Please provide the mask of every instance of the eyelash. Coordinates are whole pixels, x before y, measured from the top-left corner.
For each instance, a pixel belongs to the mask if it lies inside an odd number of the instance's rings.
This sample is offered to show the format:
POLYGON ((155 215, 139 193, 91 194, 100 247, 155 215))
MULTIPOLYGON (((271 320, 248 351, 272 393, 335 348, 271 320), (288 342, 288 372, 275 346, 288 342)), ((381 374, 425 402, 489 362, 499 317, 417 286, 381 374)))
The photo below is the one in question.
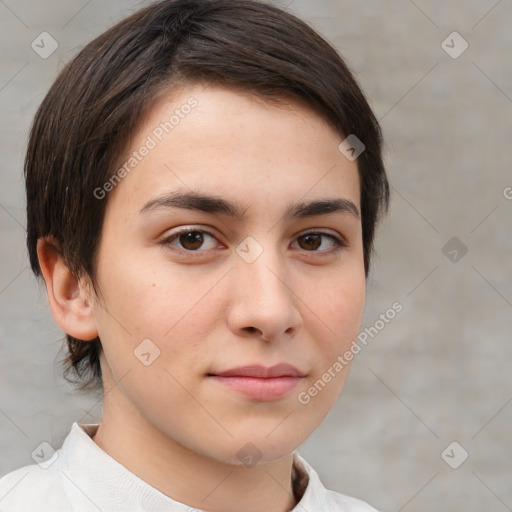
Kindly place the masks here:
MULTIPOLYGON (((327 251, 321 251, 313 250, 311 251, 303 250, 307 253, 316 253, 326 255, 336 254, 348 246, 348 244, 341 238, 339 238, 329 233, 318 231, 309 231, 299 235, 296 239, 310 235, 321 235, 330 239, 334 242, 335 245, 334 249, 327 251)), ((200 229, 185 228, 161 240, 161 244, 165 246, 174 245, 171 243, 180 237, 178 236, 188 233, 199 233, 206 234, 212 238, 217 239, 214 235, 208 231, 200 229)), ((198 256, 208 251, 209 250, 196 250, 196 251, 184 249, 173 246, 172 250, 187 256, 191 255, 196 256, 194 253, 199 253, 198 256)))

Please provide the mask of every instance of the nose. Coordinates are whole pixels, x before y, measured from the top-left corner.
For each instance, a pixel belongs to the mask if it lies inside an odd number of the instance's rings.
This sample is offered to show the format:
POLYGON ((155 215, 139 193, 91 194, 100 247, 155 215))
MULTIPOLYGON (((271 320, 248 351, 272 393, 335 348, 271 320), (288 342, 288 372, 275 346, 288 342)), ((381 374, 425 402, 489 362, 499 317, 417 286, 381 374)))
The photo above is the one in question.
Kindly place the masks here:
POLYGON ((273 254, 267 248, 254 262, 248 263, 241 258, 236 261, 235 267, 231 273, 231 306, 228 316, 228 323, 232 331, 239 336, 251 336, 261 338, 267 341, 277 341, 293 337, 298 331, 303 322, 299 309, 300 299, 294 289, 297 285, 292 277, 292 273, 285 262, 279 260, 280 256, 273 254))

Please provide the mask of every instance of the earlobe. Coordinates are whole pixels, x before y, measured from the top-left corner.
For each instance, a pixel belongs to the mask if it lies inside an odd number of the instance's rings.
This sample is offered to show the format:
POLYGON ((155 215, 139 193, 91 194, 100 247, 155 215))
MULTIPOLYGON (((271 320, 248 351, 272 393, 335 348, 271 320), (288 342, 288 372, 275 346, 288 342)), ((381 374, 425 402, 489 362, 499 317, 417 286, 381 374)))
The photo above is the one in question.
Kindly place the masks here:
POLYGON ((37 252, 42 273, 45 281, 50 308, 56 322, 63 331, 77 339, 86 340, 92 340, 98 336, 92 303, 83 284, 68 268, 59 249, 59 245, 53 240, 46 238, 40 238, 37 244, 37 252))

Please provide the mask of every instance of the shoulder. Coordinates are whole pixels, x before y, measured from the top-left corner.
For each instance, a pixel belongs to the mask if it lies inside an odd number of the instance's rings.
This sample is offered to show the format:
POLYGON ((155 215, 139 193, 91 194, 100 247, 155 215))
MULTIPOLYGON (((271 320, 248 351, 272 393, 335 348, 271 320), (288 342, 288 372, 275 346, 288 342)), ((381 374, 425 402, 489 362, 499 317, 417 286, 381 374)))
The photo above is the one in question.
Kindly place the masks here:
POLYGON ((65 511, 68 504, 60 472, 52 468, 44 469, 38 465, 34 464, 17 469, 7 474, 0 479, 0 504, 2 512, 23 512, 29 510, 35 512, 41 512, 51 510, 57 512, 65 511))
POLYGON ((75 422, 60 448, 52 454, 50 458, 38 464, 27 465, 4 475, 0 480, 0 512, 70 512, 77 509, 81 511, 98 510, 83 491, 83 478, 90 474, 84 468, 83 462, 90 457, 90 449, 84 441, 87 435, 75 422), (77 460, 77 454, 82 458, 77 460))

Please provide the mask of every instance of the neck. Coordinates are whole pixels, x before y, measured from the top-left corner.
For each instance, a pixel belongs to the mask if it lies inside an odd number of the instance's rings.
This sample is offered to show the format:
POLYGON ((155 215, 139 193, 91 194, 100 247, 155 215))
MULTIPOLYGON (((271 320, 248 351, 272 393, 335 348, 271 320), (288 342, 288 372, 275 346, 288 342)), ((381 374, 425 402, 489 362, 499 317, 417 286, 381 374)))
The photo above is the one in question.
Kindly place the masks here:
POLYGON ((292 454, 275 462, 248 467, 228 464, 191 450, 172 439, 141 416, 134 409, 130 410, 125 397, 117 390, 112 390, 105 398, 103 417, 100 425, 93 439, 100 448, 140 478, 167 496, 186 505, 211 512, 259 512, 263 510, 270 512, 289 512, 297 503, 293 494, 291 477, 293 458, 292 454), (123 399, 125 402, 121 408, 119 404, 123 399))

